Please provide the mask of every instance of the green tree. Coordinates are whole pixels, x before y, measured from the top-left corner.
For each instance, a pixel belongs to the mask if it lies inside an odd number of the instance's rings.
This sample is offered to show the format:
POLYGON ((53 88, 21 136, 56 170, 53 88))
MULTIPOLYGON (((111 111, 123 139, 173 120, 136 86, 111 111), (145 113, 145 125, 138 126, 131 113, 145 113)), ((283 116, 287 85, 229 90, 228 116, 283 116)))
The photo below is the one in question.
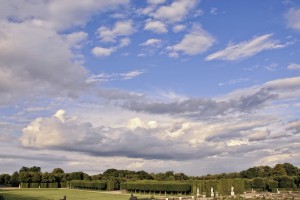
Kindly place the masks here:
POLYGON ((274 168, 272 170, 272 175, 275 176, 283 176, 288 174, 286 172, 285 169, 282 164, 276 164, 274 168))
POLYGON ((263 190, 267 189, 266 188, 266 182, 264 178, 258 177, 259 178, 254 178, 252 183, 252 187, 255 188, 259 188, 263 190))
POLYGON ((12 177, 8 174, 1 174, 0 177, 0 184, 9 184, 10 183, 10 179, 12 177))
POLYGON ((299 174, 299 169, 295 166, 289 163, 285 163, 281 166, 285 169, 286 174, 289 176, 298 176, 299 174))
POLYGON ((10 184, 11 182, 12 187, 18 187, 20 182, 19 181, 19 174, 16 170, 12 175, 10 179, 10 184))
POLYGON ((176 180, 180 180, 181 181, 190 179, 189 178, 189 177, 183 173, 177 173, 174 175, 175 179, 176 180))
POLYGON ((295 188, 296 186, 294 182, 294 178, 293 177, 285 176, 280 176, 276 177, 276 179, 279 183, 279 187, 282 188, 295 188))
POLYGON ((56 168, 52 170, 52 173, 55 174, 60 174, 64 173, 64 170, 60 168, 56 168))
POLYGON ((40 183, 42 180, 42 173, 38 172, 34 172, 36 173, 32 173, 32 182, 36 183, 40 183))
POLYGON ((25 183, 31 183, 32 181, 32 174, 31 173, 27 171, 28 172, 23 171, 19 173, 19 181, 25 183))
POLYGON ((33 166, 34 167, 30 167, 28 171, 31 172, 41 172, 41 167, 33 166))
POLYGON ((28 172, 29 170, 29 168, 24 166, 22 166, 22 167, 19 171, 19 173, 24 172, 28 172))

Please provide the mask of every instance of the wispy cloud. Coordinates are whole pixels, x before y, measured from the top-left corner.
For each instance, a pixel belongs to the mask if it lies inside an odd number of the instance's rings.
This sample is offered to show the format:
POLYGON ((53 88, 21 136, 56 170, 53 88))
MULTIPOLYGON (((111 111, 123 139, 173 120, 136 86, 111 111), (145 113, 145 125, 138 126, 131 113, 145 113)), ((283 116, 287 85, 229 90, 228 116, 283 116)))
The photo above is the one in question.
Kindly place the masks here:
POLYGON ((293 70, 300 70, 300 64, 292 63, 286 67, 288 68, 286 69, 293 70))
POLYGON ((124 73, 103 73, 95 75, 90 76, 87 80, 88 83, 103 82, 111 81, 124 80, 129 80, 141 75, 145 72, 141 70, 133 70, 135 71, 131 71, 124 73))
POLYGON ((300 30, 300 8, 296 9, 297 8, 292 8, 286 13, 285 17, 286 17, 288 27, 289 27, 296 30, 300 30))
POLYGON ((230 85, 234 85, 240 83, 246 82, 250 80, 251 79, 245 78, 240 78, 238 79, 233 79, 226 82, 219 83, 218 85, 221 86, 230 85))
POLYGON ((282 44, 280 44, 280 42, 276 40, 272 40, 271 38, 273 34, 265 34, 267 35, 262 35, 254 38, 248 41, 244 41, 236 44, 230 44, 223 50, 214 53, 207 56, 206 59, 208 61, 220 59, 218 60, 227 60, 231 61, 249 57, 253 56, 263 51, 268 50, 283 48, 286 46, 282 44))

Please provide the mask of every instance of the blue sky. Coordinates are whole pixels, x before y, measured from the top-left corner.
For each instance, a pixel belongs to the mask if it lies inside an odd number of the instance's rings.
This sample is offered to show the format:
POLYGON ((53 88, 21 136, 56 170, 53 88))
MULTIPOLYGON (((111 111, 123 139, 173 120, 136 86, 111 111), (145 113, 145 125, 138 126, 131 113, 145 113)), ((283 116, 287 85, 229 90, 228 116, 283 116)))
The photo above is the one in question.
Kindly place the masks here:
POLYGON ((40 165, 44 171, 49 171, 58 166, 68 171, 82 171, 92 174, 111 168, 160 172, 171 170, 192 175, 238 171, 257 165, 273 165, 277 163, 290 162, 300 167, 300 146, 300 55, 299 41, 300 31, 300 6, 298 1, 286 0, 219 1, 213 0, 146 0, 142 1, 118 0, 107 1, 97 0, 52 0, 26 1, 0 1, 0 148, 0 171, 10 173, 24 166, 40 165))

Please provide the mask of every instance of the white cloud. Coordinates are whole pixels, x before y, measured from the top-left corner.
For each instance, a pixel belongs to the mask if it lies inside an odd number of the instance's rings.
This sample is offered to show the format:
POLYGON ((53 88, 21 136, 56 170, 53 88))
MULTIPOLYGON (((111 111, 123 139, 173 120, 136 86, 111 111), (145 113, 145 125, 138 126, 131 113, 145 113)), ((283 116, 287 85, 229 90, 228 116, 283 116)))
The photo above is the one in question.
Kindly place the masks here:
POLYGON ((173 32, 177 33, 182 31, 187 27, 185 25, 179 24, 174 26, 173 27, 173 32))
POLYGON ((144 71, 134 70, 136 71, 132 71, 125 73, 121 74, 121 77, 124 77, 121 79, 125 80, 128 80, 136 77, 139 76, 144 73, 144 71))
POLYGON ((144 29, 147 30, 152 31, 156 33, 164 33, 168 32, 168 31, 165 24, 164 23, 160 21, 156 21, 148 20, 145 25, 144 29))
POLYGON ((172 46, 167 47, 167 50, 172 52, 171 56, 172 55, 176 55, 173 53, 182 52, 188 55, 196 55, 201 53, 207 50, 212 46, 215 41, 215 39, 208 33, 204 30, 203 30, 201 26, 195 25, 194 25, 192 30, 187 34, 184 37, 179 43, 172 46))
POLYGON ((122 38, 120 41, 119 48, 125 47, 129 45, 131 41, 129 38, 122 38))
POLYGON ((116 22, 113 28, 111 29, 103 26, 99 27, 96 33, 102 42, 116 42, 116 38, 120 36, 126 36, 131 35, 134 31, 134 30, 131 19, 127 21, 122 21, 116 22))
POLYGON ((289 65, 288 65, 287 69, 292 70, 300 70, 300 64, 292 63, 289 65))
POLYGON ((230 60, 230 61, 253 56, 265 50, 277 49, 285 47, 285 45, 279 44, 279 41, 273 40, 271 40, 271 38, 272 34, 267 34, 265 35, 259 36, 252 39, 248 41, 244 41, 237 44, 230 44, 223 50, 214 53, 206 57, 207 62, 208 61, 217 59, 224 60, 230 60))
POLYGON ((170 22, 177 22, 183 20, 188 14, 190 10, 196 6, 197 2, 196 0, 175 0, 168 6, 162 6, 153 13, 150 15, 157 19, 162 20, 166 20, 170 22))
POLYGON ((300 30, 300 8, 296 9, 295 8, 291 8, 287 13, 285 16, 287 20, 288 26, 289 27, 296 30, 300 30))
POLYGON ((218 13, 218 9, 214 7, 212 9, 211 7, 210 13, 213 15, 217 15, 218 13))
POLYGON ((218 84, 219 86, 230 85, 234 85, 240 83, 246 82, 250 80, 251 79, 245 78, 240 78, 238 79, 233 79, 226 82, 223 82, 218 84))
POLYGON ((98 47, 94 47, 92 50, 92 52, 95 56, 100 57, 110 56, 116 49, 114 48, 108 48, 98 47))
POLYGON ((19 98, 34 96, 38 93, 40 97, 46 96, 67 95, 71 96, 78 95, 81 90, 86 86, 85 81, 87 73, 83 67, 77 64, 73 63, 74 55, 71 50, 78 41, 85 37, 80 36, 75 43, 65 39, 50 29, 43 28, 35 25, 29 22, 16 23, 12 23, 5 21, 0 21, 0 28, 0 83, 1 87, 0 89, 1 97, 0 104, 6 102, 13 102, 19 98))
POLYGON ((103 73, 95 75, 90 76, 87 80, 88 83, 98 82, 102 83, 103 82, 111 81, 122 80, 129 80, 141 75, 145 72, 141 70, 134 70, 124 73, 103 73))
POLYGON ((76 32, 69 34, 63 36, 63 37, 69 45, 70 47, 77 48, 75 49, 81 48, 81 43, 87 39, 88 35, 86 32, 79 31, 81 32, 76 32))
POLYGON ((139 45, 144 46, 161 46, 159 45, 163 42, 161 41, 163 40, 153 38, 149 39, 143 43, 139 45))
POLYGON ((161 4, 165 2, 167 0, 147 0, 148 4, 161 4))
POLYGON ((123 38, 119 40, 119 44, 118 46, 108 47, 110 48, 105 48, 100 46, 94 47, 91 51, 94 56, 99 57, 105 57, 109 56, 114 52, 121 48, 128 46, 130 43, 130 39, 128 38, 123 38))
POLYGON ((15 19, 18 21, 30 21, 32 20, 39 23, 41 26, 46 27, 57 30, 64 30, 69 28, 72 26, 84 25, 91 15, 99 11, 103 11, 108 9, 112 9, 116 8, 121 5, 125 5, 130 2, 127 0, 119 0, 105 1, 91 0, 87 1, 77 0, 64 0, 42 1, 27 1, 12 0, 1 2, 0 13, 0 18, 6 18, 15 19))

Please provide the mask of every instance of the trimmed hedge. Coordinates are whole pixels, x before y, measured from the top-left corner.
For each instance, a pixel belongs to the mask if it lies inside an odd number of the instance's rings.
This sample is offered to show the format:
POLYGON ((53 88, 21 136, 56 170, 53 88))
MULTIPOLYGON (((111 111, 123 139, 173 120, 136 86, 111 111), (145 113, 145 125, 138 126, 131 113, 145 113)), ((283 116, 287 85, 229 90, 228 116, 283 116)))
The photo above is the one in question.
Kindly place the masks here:
POLYGON ((41 188, 48 188, 48 183, 42 183, 40 184, 41 188))
POLYGON ((133 181, 131 182, 127 182, 121 183, 121 189, 125 189, 129 191, 151 192, 155 192, 179 193, 190 193, 191 191, 191 184, 190 184, 186 182, 164 181, 133 181))
POLYGON ((211 197, 211 188, 213 188, 214 193, 218 192, 219 195, 230 195, 231 193, 231 188, 233 185, 235 194, 242 194, 245 190, 245 183, 243 179, 242 179, 236 178, 238 179, 229 179, 211 180, 207 180, 195 181, 191 184, 193 184, 193 195, 195 195, 197 194, 197 190, 199 187, 199 191, 200 195, 206 195, 207 197, 211 197))
POLYGON ((22 181, 21 186, 21 188, 29 188, 30 184, 29 186, 29 183, 23 183, 22 181))
POLYGON ((83 189, 100 190, 106 190, 107 186, 107 185, 106 181, 91 181, 77 180, 73 180, 71 181, 70 182, 70 187, 72 188, 79 189, 83 189))
POLYGON ((30 188, 39 188, 40 184, 38 183, 31 183, 30 186, 30 188))
POLYGON ((48 187, 51 188, 58 188, 58 183, 56 182, 54 183, 48 183, 48 187))

